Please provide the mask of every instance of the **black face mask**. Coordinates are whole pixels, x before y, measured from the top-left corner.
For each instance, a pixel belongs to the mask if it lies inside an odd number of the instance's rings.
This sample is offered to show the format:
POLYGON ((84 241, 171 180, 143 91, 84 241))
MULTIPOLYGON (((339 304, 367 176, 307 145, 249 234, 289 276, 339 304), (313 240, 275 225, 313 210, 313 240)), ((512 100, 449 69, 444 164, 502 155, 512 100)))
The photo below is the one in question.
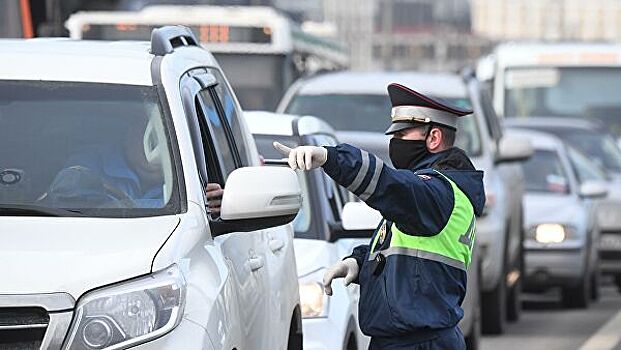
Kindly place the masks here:
POLYGON ((389 155, 394 167, 397 169, 409 169, 413 167, 431 153, 428 150, 426 144, 426 140, 406 140, 394 138, 391 138, 389 146, 389 155))

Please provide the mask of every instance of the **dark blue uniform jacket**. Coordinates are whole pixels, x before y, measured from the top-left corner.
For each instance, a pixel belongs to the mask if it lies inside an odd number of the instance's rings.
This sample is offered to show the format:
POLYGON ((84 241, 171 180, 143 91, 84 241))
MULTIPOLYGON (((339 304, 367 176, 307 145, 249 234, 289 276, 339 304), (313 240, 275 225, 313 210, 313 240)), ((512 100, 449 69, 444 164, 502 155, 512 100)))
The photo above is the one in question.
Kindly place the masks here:
MULTIPOLYGON (((481 171, 476 171, 462 149, 454 148, 430 155, 410 169, 396 170, 373 155, 347 144, 342 144, 335 147, 327 147, 328 157, 323 167, 326 173, 338 183, 348 188, 373 208, 380 212, 389 225, 394 225, 407 234, 430 236, 440 233, 448 221, 454 205, 454 197, 450 183, 433 170, 438 170, 455 182, 470 200, 477 216, 482 213, 485 200, 481 171)), ((388 256, 381 273, 374 275, 372 269, 373 264, 368 260, 370 245, 363 245, 355 248, 351 257, 355 258, 361 267, 358 282, 361 288, 359 314, 361 330, 366 334, 375 337, 393 337, 406 336, 455 327, 463 316, 462 304, 466 291, 466 271, 437 262, 416 257, 397 255, 388 256)), ((391 239, 388 235, 383 244, 388 245, 391 239)))

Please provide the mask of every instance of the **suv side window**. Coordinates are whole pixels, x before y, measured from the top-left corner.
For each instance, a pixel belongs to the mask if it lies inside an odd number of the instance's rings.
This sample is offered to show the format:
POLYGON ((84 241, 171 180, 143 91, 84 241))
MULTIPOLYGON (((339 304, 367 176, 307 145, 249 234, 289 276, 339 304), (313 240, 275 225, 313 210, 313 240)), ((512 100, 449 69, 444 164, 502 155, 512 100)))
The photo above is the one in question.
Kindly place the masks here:
POLYGON ((196 98, 196 108, 202 128, 205 128, 211 136, 211 142, 216 153, 220 167, 222 171, 221 177, 218 182, 223 186, 229 174, 237 168, 236 159, 238 156, 235 149, 229 141, 226 128, 215 101, 216 94, 213 88, 208 88, 201 91, 196 98))
MULTIPOLYGON (((339 185, 324 173, 323 175, 325 192, 327 197, 329 201, 331 211, 335 221, 341 221, 341 216, 342 210, 347 197, 345 192, 346 190, 339 185)), ((336 140, 330 136, 324 135, 318 135, 314 137, 314 141, 317 145, 322 146, 324 145, 329 146, 333 146, 337 144, 336 140)))
POLYGON ((239 112, 232 92, 226 84, 223 76, 218 69, 208 69, 209 73, 213 74, 220 83, 215 88, 218 97, 223 110, 224 115, 231 129, 232 135, 242 162, 242 166, 250 166, 249 155, 245 142, 244 134, 241 129, 239 112))

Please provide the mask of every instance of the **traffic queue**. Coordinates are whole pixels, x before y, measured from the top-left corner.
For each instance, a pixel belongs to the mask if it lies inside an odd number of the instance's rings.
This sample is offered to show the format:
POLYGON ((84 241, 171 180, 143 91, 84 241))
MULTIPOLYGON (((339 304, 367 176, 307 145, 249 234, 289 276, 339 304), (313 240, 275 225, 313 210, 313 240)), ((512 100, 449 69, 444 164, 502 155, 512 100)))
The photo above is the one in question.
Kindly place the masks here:
MULTIPOLYGON (((23 344, 42 349, 414 349, 478 349, 480 334, 503 334, 507 323, 520 320, 523 292, 536 293, 560 287, 563 308, 585 308, 598 297, 602 280, 609 275, 621 289, 621 222, 616 214, 621 207, 621 153, 615 121, 609 126, 603 99, 577 99, 565 110, 558 100, 571 96, 562 83, 576 78, 571 70, 621 66, 621 62, 602 62, 601 57, 621 49, 613 45, 542 45, 536 48, 500 47, 476 66, 456 73, 334 71, 300 77, 282 95, 275 111, 244 111, 237 94, 260 105, 261 97, 275 107, 273 90, 238 87, 230 73, 187 26, 148 27, 150 42, 77 41, 68 39, 2 40, 0 75, 0 221, 3 283, 0 287, 0 307, 19 315, 11 328, 0 326, 0 348, 23 344), (510 57, 537 56, 511 66, 510 57), (556 67, 549 57, 560 59, 556 67)), ((333 69, 343 68, 336 54, 333 69)), ((70 26, 94 31, 97 27, 70 26)))

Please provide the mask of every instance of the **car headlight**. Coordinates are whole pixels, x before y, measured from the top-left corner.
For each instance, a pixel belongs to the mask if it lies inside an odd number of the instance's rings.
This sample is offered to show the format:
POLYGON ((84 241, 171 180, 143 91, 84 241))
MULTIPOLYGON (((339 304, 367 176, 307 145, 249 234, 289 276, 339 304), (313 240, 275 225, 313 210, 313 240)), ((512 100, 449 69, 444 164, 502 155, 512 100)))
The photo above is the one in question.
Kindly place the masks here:
POLYGON ((541 224, 535 225, 528 231, 527 239, 536 241, 537 243, 546 244, 564 243, 570 240, 574 240, 578 238, 576 229, 572 226, 555 223, 545 223, 541 224))
POLYGON ((564 241, 566 237, 565 227, 559 224, 541 224, 536 226, 535 233, 535 240, 540 243, 560 243, 564 241))
POLYGON ((325 269, 320 270, 303 277, 299 281, 299 285, 300 299, 303 318, 312 318, 327 317, 328 309, 328 298, 324 292, 324 287, 322 282, 325 269))
POLYGON ((94 349, 109 350, 124 349, 160 336, 175 328, 182 319, 186 289, 185 280, 176 264, 171 267, 151 275, 97 290, 87 294, 79 300, 69 336, 64 350, 87 350, 94 349))

